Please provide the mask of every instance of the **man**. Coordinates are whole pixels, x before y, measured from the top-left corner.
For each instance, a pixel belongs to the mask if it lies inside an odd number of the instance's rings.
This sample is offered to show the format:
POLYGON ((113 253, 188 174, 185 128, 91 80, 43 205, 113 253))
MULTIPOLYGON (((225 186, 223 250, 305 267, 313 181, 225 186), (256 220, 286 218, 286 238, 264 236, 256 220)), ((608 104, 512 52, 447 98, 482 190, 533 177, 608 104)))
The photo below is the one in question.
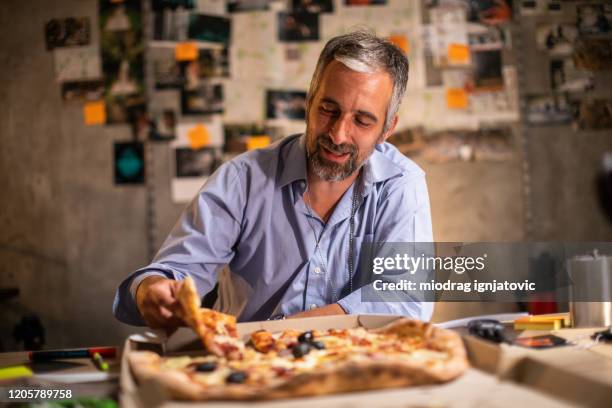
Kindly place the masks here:
POLYGON ((408 79, 408 61, 402 52, 390 43, 363 30, 331 39, 321 53, 307 97, 307 127, 305 135, 288 137, 267 148, 248 152, 221 166, 210 178, 184 212, 151 264, 128 277, 119 287, 114 306, 115 317, 126 323, 171 328, 181 323, 176 316, 177 302, 175 296, 183 278, 189 275, 193 277, 202 297, 213 288, 220 270, 229 263, 231 280, 241 303, 238 320, 261 320, 280 317, 300 317, 352 313, 401 314, 428 320, 432 312, 431 304, 418 302, 362 302, 360 289, 354 280, 361 246, 365 242, 428 242, 432 240, 431 217, 424 173, 390 144, 384 143, 397 125, 397 113, 408 79))

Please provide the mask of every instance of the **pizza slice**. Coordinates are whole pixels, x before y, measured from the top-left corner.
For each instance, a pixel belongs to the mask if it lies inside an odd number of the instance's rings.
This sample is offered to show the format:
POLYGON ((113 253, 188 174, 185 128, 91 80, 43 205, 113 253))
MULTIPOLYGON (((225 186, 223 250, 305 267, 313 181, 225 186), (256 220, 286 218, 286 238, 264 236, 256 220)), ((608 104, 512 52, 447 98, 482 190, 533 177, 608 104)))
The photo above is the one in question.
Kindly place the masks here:
POLYGON ((178 294, 178 299, 181 306, 181 316, 187 325, 193 329, 201 340, 205 348, 212 354, 234 360, 243 358, 244 344, 237 338, 236 317, 209 309, 200 307, 200 298, 196 289, 195 283, 191 277, 187 277, 183 282, 178 294))

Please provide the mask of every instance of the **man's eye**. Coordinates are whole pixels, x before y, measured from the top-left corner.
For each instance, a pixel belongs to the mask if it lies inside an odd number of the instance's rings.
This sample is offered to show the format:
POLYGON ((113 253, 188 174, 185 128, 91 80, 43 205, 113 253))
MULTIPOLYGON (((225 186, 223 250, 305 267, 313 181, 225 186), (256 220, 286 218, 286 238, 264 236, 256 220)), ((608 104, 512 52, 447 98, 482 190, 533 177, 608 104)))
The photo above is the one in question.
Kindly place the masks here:
POLYGON ((322 104, 319 108, 322 113, 333 115, 336 114, 336 110, 335 108, 323 105, 322 104))
POLYGON ((358 125, 365 127, 372 125, 372 123, 371 119, 367 118, 359 117, 359 116, 354 120, 356 121, 358 125))

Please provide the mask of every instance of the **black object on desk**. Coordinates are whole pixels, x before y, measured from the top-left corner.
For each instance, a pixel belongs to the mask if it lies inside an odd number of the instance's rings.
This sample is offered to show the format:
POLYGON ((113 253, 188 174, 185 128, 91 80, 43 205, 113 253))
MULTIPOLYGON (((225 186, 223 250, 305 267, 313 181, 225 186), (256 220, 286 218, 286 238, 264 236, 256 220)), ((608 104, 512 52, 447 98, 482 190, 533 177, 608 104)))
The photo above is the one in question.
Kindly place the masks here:
POLYGON ((467 326, 470 334, 496 343, 500 343, 507 342, 505 335, 505 329, 504 325, 500 322, 496 320, 490 319, 477 319, 469 322, 467 326))

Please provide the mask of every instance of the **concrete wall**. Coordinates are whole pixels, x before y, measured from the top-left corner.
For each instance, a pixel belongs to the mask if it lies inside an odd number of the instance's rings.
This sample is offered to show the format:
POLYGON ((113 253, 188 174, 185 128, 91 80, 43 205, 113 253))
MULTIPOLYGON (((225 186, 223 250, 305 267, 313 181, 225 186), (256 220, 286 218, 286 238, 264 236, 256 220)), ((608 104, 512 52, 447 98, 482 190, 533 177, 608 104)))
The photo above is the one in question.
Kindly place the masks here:
MULTIPOLYGON (((93 344, 118 344, 132 329, 115 322, 111 314, 111 304, 115 287, 125 275, 148 262, 147 240, 146 193, 144 187, 118 187, 114 185, 112 171, 112 142, 131 138, 128 126, 87 127, 83 125, 82 106, 62 103, 59 85, 53 81, 53 57, 45 50, 43 26, 51 18, 86 15, 91 17, 95 28, 97 2, 93 0, 31 1, 4 0, 0 11, 0 192, 0 287, 18 287, 21 291, 20 298, 0 308, 0 332, 7 348, 7 332, 23 313, 30 310, 40 315, 47 329, 47 347, 60 347, 93 344)), ((604 220, 592 196, 592 180, 602 151, 612 149, 609 131, 583 135, 552 129, 536 135, 528 142, 532 191, 530 203, 535 237, 542 239, 612 239, 612 229, 604 220)), ((421 163, 428 174, 434 224, 434 237, 440 241, 492 240, 511 241, 524 238, 521 161, 501 163, 460 163, 437 165, 421 163)), ((162 144, 147 147, 153 165, 156 233, 155 246, 159 245, 175 221, 182 207, 171 203, 169 191, 169 164, 167 147, 162 144)), ((439 307, 443 317, 452 317, 456 307, 439 307)))

